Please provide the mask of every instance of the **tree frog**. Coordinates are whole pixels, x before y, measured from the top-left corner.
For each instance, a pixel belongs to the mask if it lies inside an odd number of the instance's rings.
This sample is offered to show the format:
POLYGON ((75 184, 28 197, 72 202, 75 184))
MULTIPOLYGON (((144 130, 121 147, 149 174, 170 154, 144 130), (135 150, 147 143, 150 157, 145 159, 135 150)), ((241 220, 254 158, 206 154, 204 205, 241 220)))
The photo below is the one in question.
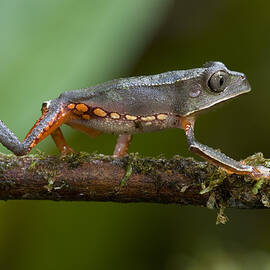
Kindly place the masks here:
POLYGON ((121 157, 126 155, 133 134, 154 131, 171 128, 179 128, 184 130, 187 137, 189 148, 191 150, 230 173, 249 175, 258 178, 265 173, 258 167, 253 167, 231 159, 222 153, 196 141, 194 134, 194 123, 198 114, 220 103, 250 91, 250 86, 244 74, 229 70, 222 62, 208 62, 201 67, 194 69, 171 71, 155 75, 124 78, 112 80, 89 88, 64 92, 56 99, 44 102, 42 106, 42 115, 29 132, 24 141, 20 142, 16 136, 0 120, 0 143, 17 155, 25 155, 35 146, 50 134, 62 155, 72 151, 67 145, 59 126, 66 124, 75 129, 85 132, 94 137, 103 132, 119 135, 114 152, 114 157, 121 157))

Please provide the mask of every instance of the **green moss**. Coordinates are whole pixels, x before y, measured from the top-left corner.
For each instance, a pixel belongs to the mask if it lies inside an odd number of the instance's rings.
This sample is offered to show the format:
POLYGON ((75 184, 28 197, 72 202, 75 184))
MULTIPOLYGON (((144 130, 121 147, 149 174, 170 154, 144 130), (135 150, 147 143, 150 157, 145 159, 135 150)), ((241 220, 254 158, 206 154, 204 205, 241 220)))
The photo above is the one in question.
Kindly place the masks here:
POLYGON ((243 161, 247 164, 253 166, 257 166, 261 165, 264 166, 268 168, 270 168, 270 159, 266 159, 263 157, 263 153, 258 152, 260 153, 256 153, 249 157, 248 157, 243 161))
POLYGON ((200 193, 200 194, 204 194, 209 192, 213 190, 216 186, 217 187, 222 184, 224 180, 227 176, 226 172, 221 169, 217 169, 219 170, 211 170, 207 178, 208 184, 208 186, 205 185, 205 182, 200 193))
POLYGON ((212 209, 216 208, 216 199, 215 194, 216 193, 212 192, 208 199, 207 204, 206 202, 206 206, 208 209, 212 209))
POLYGON ((33 160, 30 165, 29 167, 29 171, 30 170, 36 169, 35 168, 37 164, 37 160, 33 160))
POLYGON ((258 194, 259 188, 260 190, 262 186, 265 182, 265 180, 263 179, 259 179, 261 180, 258 180, 255 184, 252 189, 253 194, 256 194, 254 195, 258 194))
POLYGON ((137 153, 132 153, 122 159, 122 161, 124 161, 126 169, 129 165, 132 167, 133 171, 142 174, 153 175, 154 173, 154 169, 152 160, 143 158, 137 153))
POLYGON ((48 190, 46 191, 51 192, 53 189, 54 182, 53 179, 49 178, 48 181, 48 185, 43 186, 48 190))
POLYGON ((270 202, 269 197, 265 194, 263 193, 261 197, 261 201, 264 206, 268 208, 270 208, 270 202))
POLYGON ((59 158, 59 161, 62 162, 62 161, 67 162, 70 168, 75 168, 79 167, 82 163, 87 162, 89 162, 95 160, 109 161, 113 160, 113 157, 104 155, 103 154, 93 153, 80 152, 78 153, 70 153, 64 156, 59 158))
POLYGON ((9 170, 15 168, 19 166, 19 159, 21 158, 15 157, 15 156, 11 154, 7 155, 1 154, 0 157, 0 172, 2 173, 7 170, 9 170))
POLYGON ((127 182, 131 176, 133 171, 132 166, 129 162, 126 168, 126 172, 124 176, 121 181, 120 186, 121 187, 125 186, 127 182))
POLYGON ((225 224, 227 223, 229 219, 228 218, 224 213, 225 207, 221 207, 219 210, 219 211, 217 215, 216 223, 217 225, 221 224, 225 224))
MULTIPOLYGON (((183 193, 190 187, 187 185, 186 185, 184 186, 180 189, 180 192, 183 193)), ((176 184, 176 188, 179 189, 179 188, 176 184)))

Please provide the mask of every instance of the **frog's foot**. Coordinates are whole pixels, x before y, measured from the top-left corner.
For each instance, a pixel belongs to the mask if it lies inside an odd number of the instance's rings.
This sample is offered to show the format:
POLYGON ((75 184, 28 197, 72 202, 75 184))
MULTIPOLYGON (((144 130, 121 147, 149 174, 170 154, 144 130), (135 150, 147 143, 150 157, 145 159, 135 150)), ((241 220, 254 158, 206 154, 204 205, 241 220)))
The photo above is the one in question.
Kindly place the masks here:
POLYGON ((270 169, 266 167, 262 166, 256 166, 258 167, 253 167, 254 170, 253 170, 252 174, 251 174, 253 178, 258 179, 262 179, 262 178, 266 179, 270 179, 270 169))
POLYGON ((132 135, 126 134, 120 134, 118 137, 116 145, 114 150, 113 157, 122 157, 126 155, 128 150, 129 145, 132 139, 132 135))
MULTIPOLYGON (((253 169, 252 170, 249 174, 251 176, 255 179, 258 180, 263 178, 268 179, 270 179, 270 168, 265 167, 265 166, 260 165, 255 167, 251 166, 249 166, 253 169)), ((243 166, 247 166, 245 161, 240 161, 241 164, 243 164, 243 166)))
POLYGON ((68 146, 65 146, 61 152, 61 157, 64 157, 68 155, 73 153, 74 154, 78 153, 77 152, 68 146))

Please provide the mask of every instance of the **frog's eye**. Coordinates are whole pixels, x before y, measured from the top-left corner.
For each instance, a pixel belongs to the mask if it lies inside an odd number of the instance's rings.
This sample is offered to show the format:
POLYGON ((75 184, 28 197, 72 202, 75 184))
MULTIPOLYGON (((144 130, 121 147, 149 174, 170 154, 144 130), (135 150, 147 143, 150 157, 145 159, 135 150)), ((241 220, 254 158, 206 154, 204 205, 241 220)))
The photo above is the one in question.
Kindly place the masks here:
POLYGON ((217 71, 211 76, 208 82, 208 85, 211 90, 215 92, 222 92, 225 88, 227 84, 227 82, 228 74, 226 72, 222 71, 217 71))

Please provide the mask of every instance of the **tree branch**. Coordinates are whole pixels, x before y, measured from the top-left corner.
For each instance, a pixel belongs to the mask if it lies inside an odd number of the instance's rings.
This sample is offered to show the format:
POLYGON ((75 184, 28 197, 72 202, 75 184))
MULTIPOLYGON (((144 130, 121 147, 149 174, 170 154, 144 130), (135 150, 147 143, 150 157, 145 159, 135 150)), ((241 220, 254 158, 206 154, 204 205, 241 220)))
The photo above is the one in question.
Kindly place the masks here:
MULTIPOLYGON (((44 156, 44 154, 31 155, 20 157, 0 154, 0 200, 6 200, 23 199, 44 200, 89 201, 138 202, 171 203, 176 203, 182 205, 193 205, 206 206, 210 208, 222 208, 226 207, 239 208, 262 208, 270 206, 270 186, 267 180, 255 181, 248 177, 234 175, 230 176, 216 167, 205 162, 199 162, 189 158, 182 158, 177 156, 168 160, 161 158, 142 158, 135 154, 120 159, 102 155, 79 153, 62 158, 55 156, 44 156)), ((250 164, 255 165, 261 164, 265 166, 270 162, 264 159, 261 154, 257 154, 245 160, 250 164)))

